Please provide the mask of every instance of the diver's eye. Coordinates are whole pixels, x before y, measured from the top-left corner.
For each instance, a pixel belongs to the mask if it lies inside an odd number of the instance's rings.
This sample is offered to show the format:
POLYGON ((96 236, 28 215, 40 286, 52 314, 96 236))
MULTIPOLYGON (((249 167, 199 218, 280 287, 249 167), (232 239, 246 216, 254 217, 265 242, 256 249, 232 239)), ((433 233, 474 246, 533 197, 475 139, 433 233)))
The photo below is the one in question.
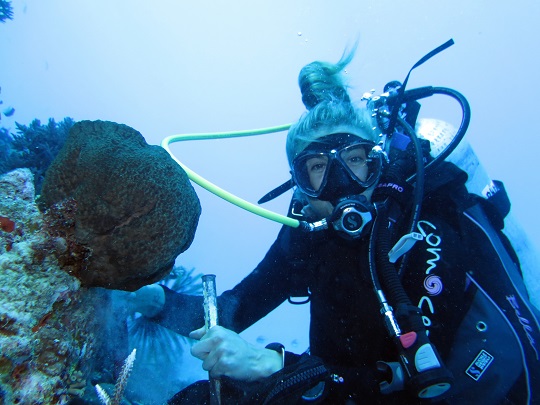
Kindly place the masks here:
POLYGON ((366 159, 360 156, 352 156, 347 160, 347 164, 352 165, 360 166, 365 164, 366 163, 366 159))
POLYGON ((306 162, 306 168, 309 174, 310 173, 322 173, 326 170, 327 164, 328 159, 325 157, 316 157, 314 158, 308 159, 306 162))
POLYGON ((360 147, 355 148, 347 149, 341 152, 340 156, 342 160, 350 169, 357 168, 364 166, 367 162, 367 158, 366 153, 364 149, 360 147))
POLYGON ((319 163, 321 164, 316 164, 310 167, 309 170, 312 172, 323 172, 325 170, 326 166, 326 164, 325 164, 319 163))

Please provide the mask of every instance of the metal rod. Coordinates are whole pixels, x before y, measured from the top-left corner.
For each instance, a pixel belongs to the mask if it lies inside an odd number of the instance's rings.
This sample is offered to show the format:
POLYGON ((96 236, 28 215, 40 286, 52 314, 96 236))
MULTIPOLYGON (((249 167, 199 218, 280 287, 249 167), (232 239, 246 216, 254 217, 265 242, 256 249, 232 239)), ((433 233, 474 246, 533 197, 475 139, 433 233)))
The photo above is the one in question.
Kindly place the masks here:
MULTIPOLYGON (((202 275, 202 282, 204 302, 204 309, 205 327, 207 331, 214 326, 218 325, 217 299, 216 286, 215 280, 216 276, 212 274, 202 275)), ((219 379, 211 378, 209 376, 210 388, 210 405, 221 405, 221 387, 219 379)))

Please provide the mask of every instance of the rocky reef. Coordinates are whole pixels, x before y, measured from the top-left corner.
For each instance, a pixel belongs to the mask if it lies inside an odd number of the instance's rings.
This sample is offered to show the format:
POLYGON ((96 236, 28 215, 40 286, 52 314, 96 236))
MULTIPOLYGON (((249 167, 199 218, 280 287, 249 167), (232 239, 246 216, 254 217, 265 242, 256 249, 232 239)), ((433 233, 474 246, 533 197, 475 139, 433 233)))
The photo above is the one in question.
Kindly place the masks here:
POLYGON ((141 134, 129 127, 110 122, 84 121, 74 125, 63 147, 47 172, 41 196, 36 200, 33 172, 29 168, 17 169, 0 175, 0 404, 68 404, 75 400, 90 404, 98 404, 94 386, 96 382, 108 389, 116 379, 119 366, 128 354, 129 343, 127 322, 128 311, 115 290, 131 291, 160 280, 171 272, 177 256, 189 247, 192 242, 200 213, 199 201, 185 173, 162 148, 148 145, 141 134))
POLYGON ((80 282, 69 274, 71 266, 61 264, 62 258, 70 253, 66 240, 61 237, 51 235, 46 216, 39 211, 34 201, 33 174, 27 169, 18 169, 0 177, 0 383, 0 404, 66 404, 70 396, 83 392, 94 364, 93 359, 102 345, 103 325, 99 323, 100 315, 108 308, 105 290, 81 288, 80 282))

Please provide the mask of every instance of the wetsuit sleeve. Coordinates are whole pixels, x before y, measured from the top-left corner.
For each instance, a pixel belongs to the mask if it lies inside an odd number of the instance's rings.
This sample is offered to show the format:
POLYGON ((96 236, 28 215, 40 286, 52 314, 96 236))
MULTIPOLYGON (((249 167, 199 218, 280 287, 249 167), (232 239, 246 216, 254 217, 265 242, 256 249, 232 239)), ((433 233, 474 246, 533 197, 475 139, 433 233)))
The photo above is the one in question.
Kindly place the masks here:
MULTIPOLYGON (((262 261, 247 277, 231 290, 225 292, 218 297, 218 311, 220 325, 237 332, 241 332, 265 316, 288 298, 290 290, 290 267, 286 250, 287 246, 284 242, 292 228, 284 227, 262 261)), ((162 311, 152 320, 161 325, 183 335, 187 335, 191 331, 204 325, 203 297, 176 293, 163 286, 165 293, 165 305, 162 311)))

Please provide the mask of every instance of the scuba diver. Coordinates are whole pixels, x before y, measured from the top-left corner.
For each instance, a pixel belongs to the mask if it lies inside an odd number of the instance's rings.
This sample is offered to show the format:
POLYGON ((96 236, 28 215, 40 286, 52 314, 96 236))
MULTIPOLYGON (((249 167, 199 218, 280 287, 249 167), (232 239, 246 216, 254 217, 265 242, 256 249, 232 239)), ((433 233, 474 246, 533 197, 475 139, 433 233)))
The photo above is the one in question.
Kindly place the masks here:
MULTIPOLYGON (((135 310, 161 325, 198 340, 191 353, 203 361, 203 368, 221 383, 218 403, 266 403, 399 404, 434 403, 457 404, 540 403, 539 321, 522 282, 517 256, 501 231, 505 213, 503 189, 490 200, 469 193, 465 185, 467 173, 444 159, 433 165, 429 141, 409 135, 416 124, 415 102, 401 98, 396 107, 385 112, 380 99, 372 97, 364 107, 352 103, 341 74, 355 53, 346 51, 337 64, 316 61, 303 67, 298 79, 306 111, 287 133, 286 151, 292 179, 271 196, 295 187, 288 215, 304 224, 296 228, 285 225, 259 265, 234 288, 218 296, 219 326, 200 330, 204 317, 202 297, 179 294, 159 285, 147 286, 136 292, 135 310), (310 305, 309 351, 298 355, 277 342, 262 348, 250 344, 237 335, 286 301, 310 305)), ((212 403, 211 383, 201 380, 175 395, 168 403, 212 403)), ((403 97, 405 84, 390 83, 385 90, 403 97)))

